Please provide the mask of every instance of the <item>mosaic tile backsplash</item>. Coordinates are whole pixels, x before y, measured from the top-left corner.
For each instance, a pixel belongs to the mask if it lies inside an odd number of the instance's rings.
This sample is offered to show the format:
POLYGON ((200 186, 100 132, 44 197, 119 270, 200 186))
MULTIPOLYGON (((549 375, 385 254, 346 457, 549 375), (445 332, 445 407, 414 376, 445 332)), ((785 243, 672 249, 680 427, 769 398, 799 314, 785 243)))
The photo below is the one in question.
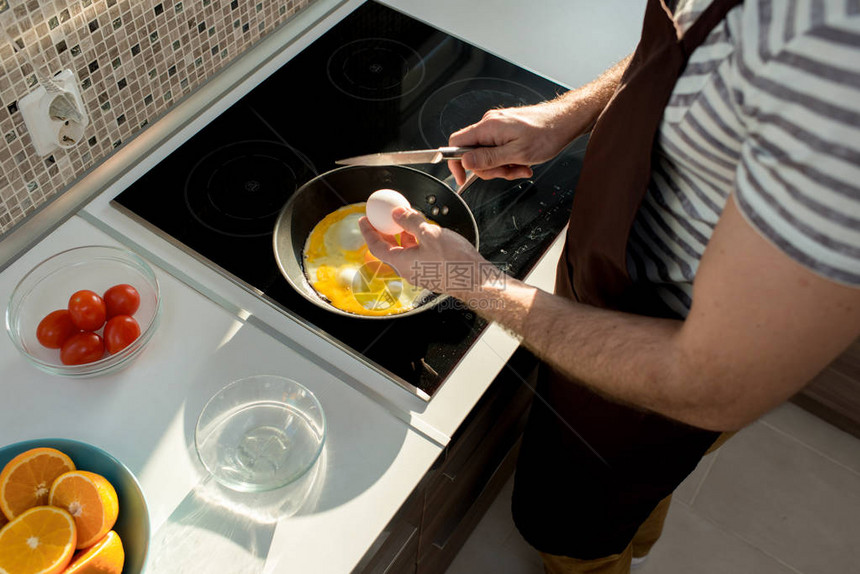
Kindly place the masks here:
POLYGON ((7 34, 0 33, 0 213, 0 238, 43 204, 51 200, 88 169, 104 160, 115 150, 252 45, 310 4, 312 0, 8 0, 9 8, 0 14, 0 24, 7 34), (38 86, 34 66, 40 66, 46 76, 70 68, 76 75, 90 121, 83 139, 77 146, 41 158, 34 149, 17 102, 38 86))

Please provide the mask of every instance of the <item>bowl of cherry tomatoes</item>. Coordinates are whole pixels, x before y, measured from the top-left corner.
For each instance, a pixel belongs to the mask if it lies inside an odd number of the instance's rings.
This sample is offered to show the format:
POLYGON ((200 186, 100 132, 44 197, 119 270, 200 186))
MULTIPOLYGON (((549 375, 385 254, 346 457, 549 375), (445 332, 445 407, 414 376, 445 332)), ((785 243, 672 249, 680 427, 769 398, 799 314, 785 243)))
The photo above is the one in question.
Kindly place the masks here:
POLYGON ((72 377, 91 377, 117 371, 138 356, 153 336, 159 320, 161 305, 159 285, 153 270, 142 258, 128 250, 111 246, 84 246, 63 251, 44 260, 27 273, 15 287, 6 309, 6 329, 16 348, 36 367, 51 374, 72 377))

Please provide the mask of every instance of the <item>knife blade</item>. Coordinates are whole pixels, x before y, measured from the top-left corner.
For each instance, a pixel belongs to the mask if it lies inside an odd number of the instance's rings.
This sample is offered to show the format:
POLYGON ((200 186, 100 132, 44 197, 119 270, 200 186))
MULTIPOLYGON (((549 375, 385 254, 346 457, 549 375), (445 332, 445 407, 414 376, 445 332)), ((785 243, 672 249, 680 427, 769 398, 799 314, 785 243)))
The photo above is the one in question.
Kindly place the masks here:
POLYGON ((437 149, 417 150, 393 152, 387 152, 364 155, 338 160, 334 163, 341 165, 380 166, 389 165, 434 164, 449 160, 460 160, 463 154, 475 148, 467 147, 441 147, 437 149))

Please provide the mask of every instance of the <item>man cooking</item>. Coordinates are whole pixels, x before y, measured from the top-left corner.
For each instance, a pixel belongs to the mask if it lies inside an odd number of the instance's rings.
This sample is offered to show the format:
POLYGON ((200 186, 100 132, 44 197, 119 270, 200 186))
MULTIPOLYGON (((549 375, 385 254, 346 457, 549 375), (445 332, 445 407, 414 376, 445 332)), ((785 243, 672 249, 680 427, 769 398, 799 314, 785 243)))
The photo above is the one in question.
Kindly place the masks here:
POLYGON ((860 335, 860 5, 854 0, 823 0, 810 6, 798 0, 682 0, 677 3, 649 0, 637 52, 590 84, 536 106, 488 111, 481 121, 451 135, 449 145, 480 147, 449 166, 461 184, 468 169, 485 179, 530 177, 531 166, 551 159, 578 135, 591 131, 553 295, 508 277, 503 283, 480 272, 487 263, 460 235, 427 223, 418 211, 397 208, 394 217, 419 243, 403 248, 362 221, 362 229, 371 251, 419 286, 427 264, 467 263, 474 272, 471 283, 452 282, 441 289, 514 332, 544 363, 516 474, 512 511, 520 533, 541 553, 547 572, 621 573, 646 555, 659 535, 672 492, 710 448, 797 392, 860 335))

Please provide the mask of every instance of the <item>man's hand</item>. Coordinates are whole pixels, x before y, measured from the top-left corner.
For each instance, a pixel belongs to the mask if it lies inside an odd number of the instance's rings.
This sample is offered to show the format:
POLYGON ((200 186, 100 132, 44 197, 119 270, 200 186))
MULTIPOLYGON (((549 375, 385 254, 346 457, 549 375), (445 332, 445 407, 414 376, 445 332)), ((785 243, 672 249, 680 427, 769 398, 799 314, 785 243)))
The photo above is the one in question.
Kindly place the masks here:
POLYGON ((449 139, 449 146, 471 146, 479 148, 466 153, 460 161, 449 161, 449 168, 461 186, 465 180, 465 170, 474 171, 481 179, 503 178, 508 180, 531 177, 532 171, 530 166, 548 161, 557 155, 573 139, 560 125, 560 119, 564 114, 563 104, 555 101, 519 108, 495 109, 486 112, 481 121, 456 132, 449 139))
POLYGON ((413 209, 406 209, 398 207, 392 213, 393 218, 406 232, 401 234, 401 245, 393 237, 379 233, 369 222, 365 216, 358 221, 360 229, 372 254, 395 268, 399 275, 414 285, 438 292, 450 292, 451 286, 445 278, 447 263, 455 262, 475 271, 470 283, 475 286, 480 281, 479 270, 482 264, 488 264, 469 241, 455 232, 427 221, 421 213, 413 209))
POLYGON ((466 180, 465 170, 471 170, 483 179, 502 178, 510 180, 532 176, 532 166, 552 159, 577 137, 588 131, 609 100, 630 60, 629 56, 605 72, 601 77, 586 85, 563 94, 550 101, 523 107, 489 110, 479 122, 454 133, 449 137, 449 146, 471 146, 479 148, 466 153, 461 160, 449 161, 448 165, 458 184, 462 185, 466 180))

